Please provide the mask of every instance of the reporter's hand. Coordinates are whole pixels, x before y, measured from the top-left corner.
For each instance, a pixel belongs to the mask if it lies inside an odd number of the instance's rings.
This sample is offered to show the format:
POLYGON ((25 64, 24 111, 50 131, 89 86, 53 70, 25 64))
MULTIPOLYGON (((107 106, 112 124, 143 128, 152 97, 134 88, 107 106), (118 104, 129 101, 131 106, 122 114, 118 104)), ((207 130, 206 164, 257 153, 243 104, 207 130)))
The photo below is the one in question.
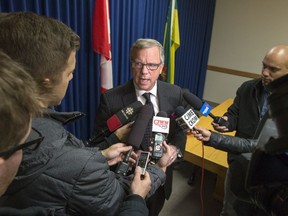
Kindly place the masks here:
POLYGON ((118 138, 121 142, 125 142, 126 141, 129 134, 131 130, 131 126, 133 125, 134 121, 132 122, 130 122, 117 129, 114 133, 118 138))
POLYGON ((138 166, 136 166, 134 174, 134 177, 130 187, 131 191, 132 194, 136 194, 139 195, 145 199, 145 198, 149 192, 151 188, 151 181, 149 173, 146 171, 144 175, 141 175, 141 168, 138 166))
MULTIPOLYGON (((102 155, 106 158, 109 165, 109 166, 114 165, 123 160, 125 156, 125 153, 132 149, 132 146, 127 146, 123 143, 118 143, 113 145, 108 148, 101 151, 102 155)), ((135 164, 135 159, 134 162, 135 164)))
POLYGON ((209 141, 210 141, 211 133, 208 129, 201 127, 197 126, 193 126, 195 127, 191 130, 191 132, 197 140, 206 142, 209 141))
POLYGON ((165 173, 168 166, 169 166, 176 160, 177 156, 177 148, 173 145, 168 145, 165 140, 162 144, 163 151, 163 155, 158 161, 157 165, 158 165, 165 173))
MULTIPOLYGON (((230 130, 225 126, 220 126, 219 124, 212 122, 211 124, 216 131, 221 132, 226 132, 230 130)), ((222 116, 223 119, 227 121, 228 121, 228 117, 226 116, 222 116)))

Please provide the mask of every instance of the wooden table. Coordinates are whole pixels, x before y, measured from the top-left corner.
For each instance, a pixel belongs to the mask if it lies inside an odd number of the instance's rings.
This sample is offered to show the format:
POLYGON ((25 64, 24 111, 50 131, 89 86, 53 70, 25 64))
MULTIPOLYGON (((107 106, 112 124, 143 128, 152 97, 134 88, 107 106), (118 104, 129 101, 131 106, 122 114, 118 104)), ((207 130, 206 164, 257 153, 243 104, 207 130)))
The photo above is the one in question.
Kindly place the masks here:
MULTIPOLYGON (((226 173, 228 167, 227 160, 227 153, 223 151, 208 146, 204 146, 204 169, 208 170, 216 174, 217 174, 217 179, 213 196, 218 200, 223 201, 224 191, 224 181, 226 173)), ((192 163, 198 166, 202 167, 202 160, 203 162, 202 153, 202 142, 195 139, 193 135, 187 135, 186 150, 185 148, 184 159, 185 160, 192 163)), ((233 99, 228 99, 224 101, 224 102, 212 109, 211 113, 212 113, 216 116, 222 116, 226 112, 228 107, 233 103, 233 99)), ((210 117, 200 116, 200 120, 197 124, 197 126, 201 126, 213 131, 215 131, 210 123, 214 120, 210 117)), ((224 133, 230 135, 235 135, 235 132, 224 133)))

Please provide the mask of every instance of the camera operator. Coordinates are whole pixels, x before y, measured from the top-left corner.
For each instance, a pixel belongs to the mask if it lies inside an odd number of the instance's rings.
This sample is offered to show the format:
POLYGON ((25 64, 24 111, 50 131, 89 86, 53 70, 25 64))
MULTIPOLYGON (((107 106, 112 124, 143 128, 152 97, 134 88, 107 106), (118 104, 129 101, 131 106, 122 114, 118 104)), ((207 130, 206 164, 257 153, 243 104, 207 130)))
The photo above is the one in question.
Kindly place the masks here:
POLYGON ((269 215, 288 215, 288 135, 287 137, 288 128, 287 124, 288 118, 288 75, 285 75, 270 84, 268 87, 271 94, 268 98, 268 103, 270 111, 270 116, 272 119, 273 123, 268 124, 268 122, 263 126, 262 133, 265 129, 265 126, 273 129, 273 127, 277 129, 278 137, 276 138, 270 137, 268 141, 263 144, 259 138, 257 148, 253 154, 248 169, 246 181, 246 186, 251 195, 252 202, 264 210, 269 215))

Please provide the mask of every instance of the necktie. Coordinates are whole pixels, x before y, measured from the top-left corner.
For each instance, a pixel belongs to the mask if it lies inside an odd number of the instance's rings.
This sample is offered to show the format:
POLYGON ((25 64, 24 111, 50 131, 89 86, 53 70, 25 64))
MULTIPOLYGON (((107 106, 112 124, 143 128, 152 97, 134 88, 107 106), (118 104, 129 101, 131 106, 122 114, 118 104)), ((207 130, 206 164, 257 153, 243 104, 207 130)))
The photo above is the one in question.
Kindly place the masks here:
POLYGON ((152 93, 147 92, 142 95, 146 100, 145 104, 147 104, 153 106, 152 102, 151 101, 150 94, 152 93))
MULTIPOLYGON (((150 142, 151 144, 152 130, 152 117, 148 124, 142 141, 141 144, 141 145, 143 149, 143 150, 147 151, 149 150, 150 142)), ((145 104, 152 106, 153 110, 154 110, 153 105, 150 98, 151 93, 145 93, 142 95, 146 100, 145 104)), ((152 112, 154 113, 154 111, 152 112)))

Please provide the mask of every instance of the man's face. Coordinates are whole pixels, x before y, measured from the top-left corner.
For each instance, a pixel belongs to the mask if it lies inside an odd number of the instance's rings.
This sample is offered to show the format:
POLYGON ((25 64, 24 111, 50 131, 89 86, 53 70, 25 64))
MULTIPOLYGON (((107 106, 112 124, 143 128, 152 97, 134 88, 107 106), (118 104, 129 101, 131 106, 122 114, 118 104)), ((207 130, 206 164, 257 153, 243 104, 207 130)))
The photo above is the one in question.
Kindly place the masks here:
POLYGON ((287 57, 284 52, 278 51, 272 51, 274 52, 269 52, 264 58, 262 64, 263 64, 262 69, 262 82, 264 85, 268 85, 269 83, 282 76, 288 73, 287 62, 288 55, 287 57))
MULTIPOLYGON (((140 90, 144 90, 148 91, 151 90, 154 86, 162 70, 163 66, 163 64, 162 64, 155 70, 151 70, 147 69, 147 66, 143 66, 143 68, 139 68, 135 67, 132 62, 131 68, 133 76, 133 79, 136 84, 140 90)), ((133 56, 132 57, 132 61, 137 63, 148 64, 153 64, 158 65, 161 63, 160 56, 159 48, 157 47, 150 47, 152 48, 148 48, 137 50, 135 51, 133 56)))
POLYGON ((56 85, 54 86, 52 94, 55 96, 55 101, 53 101, 50 105, 50 106, 57 105, 61 104, 61 102, 65 95, 68 87, 69 82, 73 79, 73 74, 75 69, 76 61, 76 51, 72 51, 68 59, 67 66, 63 72, 61 81, 56 85))

